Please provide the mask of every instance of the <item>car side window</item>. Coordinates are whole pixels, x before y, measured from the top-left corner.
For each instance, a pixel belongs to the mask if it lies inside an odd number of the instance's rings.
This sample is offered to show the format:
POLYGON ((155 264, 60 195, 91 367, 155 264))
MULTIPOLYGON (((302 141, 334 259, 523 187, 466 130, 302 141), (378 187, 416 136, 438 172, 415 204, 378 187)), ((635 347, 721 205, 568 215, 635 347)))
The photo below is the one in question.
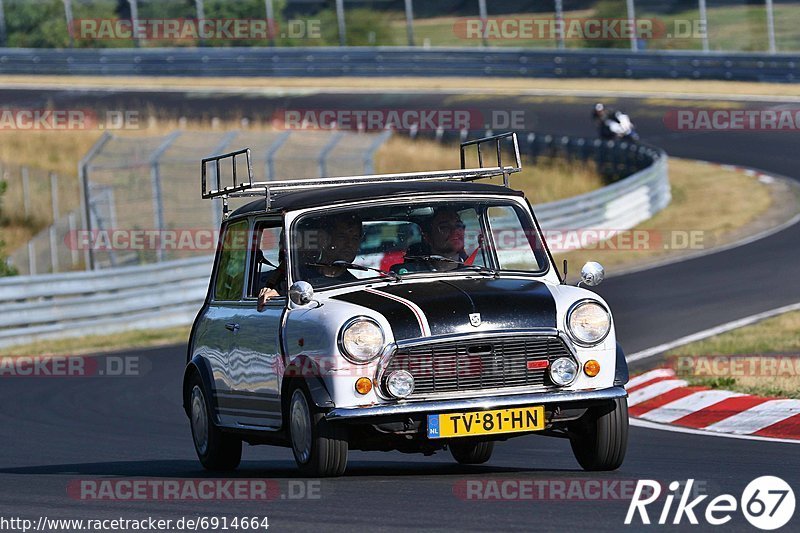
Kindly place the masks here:
POLYGON ((248 238, 248 220, 242 220, 228 226, 225 231, 214 287, 214 299, 224 301, 241 300, 244 287, 248 238))
POLYGON ((258 298, 259 291, 264 288, 274 289, 282 296, 286 296, 286 281, 287 277, 285 256, 285 252, 282 248, 282 225, 280 219, 257 222, 253 237, 253 253, 250 262, 250 283, 248 289, 247 298, 258 298))

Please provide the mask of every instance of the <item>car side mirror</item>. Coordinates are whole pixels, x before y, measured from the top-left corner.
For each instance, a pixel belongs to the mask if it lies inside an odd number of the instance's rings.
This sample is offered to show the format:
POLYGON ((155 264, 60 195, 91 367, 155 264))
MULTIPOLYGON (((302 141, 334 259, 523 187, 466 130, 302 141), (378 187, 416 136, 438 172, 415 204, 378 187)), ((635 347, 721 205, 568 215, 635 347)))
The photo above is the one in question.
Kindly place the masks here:
POLYGON ((589 261, 581 268, 581 280, 578 284, 578 287, 582 283, 588 286, 593 287, 599 285, 604 279, 604 275, 605 275, 603 266, 597 262, 589 261))
POLYGON ((289 289, 288 294, 289 298, 294 304, 302 306, 306 305, 312 301, 314 294, 314 290, 310 283, 303 281, 298 281, 293 283, 289 289))

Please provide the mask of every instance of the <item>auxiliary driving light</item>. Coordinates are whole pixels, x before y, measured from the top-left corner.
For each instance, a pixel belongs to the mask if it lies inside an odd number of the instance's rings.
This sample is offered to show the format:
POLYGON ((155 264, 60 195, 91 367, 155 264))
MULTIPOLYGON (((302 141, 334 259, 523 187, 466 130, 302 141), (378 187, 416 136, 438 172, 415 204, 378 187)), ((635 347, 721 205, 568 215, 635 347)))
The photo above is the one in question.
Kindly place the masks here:
POLYGON ((550 367, 550 376, 553 382, 561 386, 566 386, 573 382, 577 378, 578 365, 570 358, 563 357, 555 360, 550 367))
POLYGON ((583 369, 585 374, 590 377, 594 377, 599 374, 600 370, 600 365, 598 361, 592 359, 587 361, 584 365, 583 369))
POLYGON ((413 392, 414 386, 414 378, 407 370, 398 370, 390 373, 386 381, 386 385, 389 393, 398 398, 404 398, 408 396, 413 392))
POLYGON ((370 378, 365 377, 361 377, 356 381, 355 385, 356 391, 360 394, 365 395, 369 393, 372 389, 372 382, 370 378))

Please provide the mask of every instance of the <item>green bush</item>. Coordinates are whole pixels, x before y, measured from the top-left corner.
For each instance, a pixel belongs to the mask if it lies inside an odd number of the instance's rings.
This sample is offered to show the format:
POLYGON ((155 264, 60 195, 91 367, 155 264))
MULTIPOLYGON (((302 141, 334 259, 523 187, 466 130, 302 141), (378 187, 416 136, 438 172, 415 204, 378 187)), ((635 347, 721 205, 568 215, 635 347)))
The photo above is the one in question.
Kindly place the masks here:
MULTIPOLYGON (((396 44, 393 40, 393 35, 390 23, 394 15, 390 12, 383 12, 360 8, 358 9, 345 9, 346 45, 353 46, 371 46, 396 44)), ((327 9, 307 18, 320 21, 321 37, 317 39, 282 40, 280 44, 299 46, 339 46, 338 20, 334 9, 327 9)))

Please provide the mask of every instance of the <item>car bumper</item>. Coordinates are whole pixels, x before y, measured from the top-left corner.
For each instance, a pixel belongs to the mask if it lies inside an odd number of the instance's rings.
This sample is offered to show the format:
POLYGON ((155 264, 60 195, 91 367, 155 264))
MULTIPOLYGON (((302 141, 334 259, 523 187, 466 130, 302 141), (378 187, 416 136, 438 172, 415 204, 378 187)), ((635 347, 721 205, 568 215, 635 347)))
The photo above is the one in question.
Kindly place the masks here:
POLYGON ((334 421, 356 421, 377 418, 463 411, 475 411, 535 405, 559 405, 574 404, 581 405, 627 397, 627 391, 622 387, 609 387, 611 388, 583 391, 571 391, 544 393, 534 393, 462 399, 409 402, 386 405, 349 408, 334 408, 326 414, 326 419, 334 421))

